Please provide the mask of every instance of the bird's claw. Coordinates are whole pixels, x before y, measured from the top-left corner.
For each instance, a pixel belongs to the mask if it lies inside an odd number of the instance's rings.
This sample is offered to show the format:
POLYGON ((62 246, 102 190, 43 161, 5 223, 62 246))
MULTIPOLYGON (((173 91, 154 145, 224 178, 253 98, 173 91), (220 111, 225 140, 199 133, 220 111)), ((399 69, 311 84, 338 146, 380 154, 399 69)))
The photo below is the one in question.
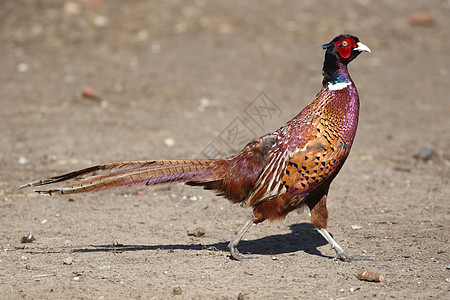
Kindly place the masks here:
POLYGON ((256 258, 256 256, 251 254, 243 254, 239 252, 235 245, 230 242, 228 246, 229 249, 232 257, 233 258, 236 260, 240 261, 244 259, 247 259, 256 258))
POLYGON ((346 252, 342 251, 343 252, 338 252, 334 258, 334 260, 338 260, 338 259, 345 262, 359 261, 366 260, 374 260, 374 257, 370 256, 366 256, 354 254, 347 254, 346 252))

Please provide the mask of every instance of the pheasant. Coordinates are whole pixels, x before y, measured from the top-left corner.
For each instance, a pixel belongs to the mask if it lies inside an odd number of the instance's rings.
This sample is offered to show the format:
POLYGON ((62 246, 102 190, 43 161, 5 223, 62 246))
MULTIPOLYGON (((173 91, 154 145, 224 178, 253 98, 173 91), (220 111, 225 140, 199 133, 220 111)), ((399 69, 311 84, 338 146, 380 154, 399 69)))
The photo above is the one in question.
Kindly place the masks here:
POLYGON ((205 159, 201 160, 158 160, 119 162, 94 166, 62 175, 32 182, 19 187, 36 187, 76 179, 80 180, 62 187, 45 190, 36 190, 37 193, 50 194, 70 194, 96 191, 119 187, 176 183, 183 183, 214 191, 230 201, 252 209, 251 216, 228 245, 232 257, 237 260, 254 257, 253 255, 240 253, 237 248, 239 242, 250 227, 265 220, 282 220, 290 212, 306 206, 310 209, 312 224, 336 252, 335 258, 345 261, 373 259, 371 257, 347 254, 327 231, 328 213, 326 203, 330 185, 340 170, 348 156, 356 133, 359 115, 359 98, 357 90, 348 72, 347 64, 364 51, 371 52, 356 36, 346 34, 338 36, 321 47, 326 51, 322 74, 323 78, 322 87, 313 101, 291 120, 276 131, 247 144, 242 151, 228 158, 205 159))

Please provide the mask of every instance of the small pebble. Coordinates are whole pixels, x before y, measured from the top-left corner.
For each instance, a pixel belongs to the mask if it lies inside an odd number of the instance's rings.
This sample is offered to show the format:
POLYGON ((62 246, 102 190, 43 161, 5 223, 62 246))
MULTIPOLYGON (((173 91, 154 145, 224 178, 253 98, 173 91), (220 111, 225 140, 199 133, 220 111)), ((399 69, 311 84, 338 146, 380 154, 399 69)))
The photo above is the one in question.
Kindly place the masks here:
POLYGON ((180 34, 185 32, 187 29, 187 24, 184 22, 180 22, 178 23, 174 26, 174 30, 175 32, 180 34))
POLYGON ((279 259, 275 256, 271 258, 273 259, 271 260, 277 260, 279 259))
POLYGON ((148 31, 146 29, 142 29, 138 31, 137 36, 138 40, 143 41, 147 40, 149 35, 148 31))
POLYGON ((77 276, 72 279, 76 281, 80 280, 80 277, 77 276))
POLYGON ((361 229, 363 227, 359 225, 351 225, 351 228, 355 230, 361 229))
POLYGON ((101 99, 101 98, 97 92, 90 86, 86 85, 87 86, 83 86, 82 91, 82 95, 85 99, 86 98, 97 100, 101 99))
POLYGON ((44 224, 48 222, 49 221, 45 219, 43 220, 39 223, 44 224))
POLYGON ((172 293, 175 297, 175 295, 180 295, 182 294, 182 290, 181 287, 177 286, 178 287, 174 287, 172 291, 172 293))
POLYGON ((17 71, 21 73, 27 72, 29 69, 29 65, 25 63, 19 63, 17 66, 17 71))
POLYGON ((70 257, 69 257, 65 259, 64 258, 63 263, 65 265, 72 265, 73 261, 74 260, 70 257))
POLYGON ((30 243, 34 241, 35 239, 34 235, 32 235, 34 234, 30 232, 29 234, 28 232, 28 235, 21 238, 21 243, 30 243))
POLYGON ((173 147, 175 144, 175 143, 174 139, 170 138, 166 138, 164 141, 165 146, 169 148, 173 147))
POLYGON ((28 163, 29 161, 28 159, 24 157, 20 157, 19 159, 19 163, 20 165, 24 165, 28 163))
POLYGON ((435 154, 434 149, 431 147, 423 147, 413 155, 413 157, 419 160, 426 161, 431 160, 435 154))
POLYGON ((63 7, 64 13, 65 13, 69 15, 76 15, 80 13, 80 6, 77 2, 69 1, 64 4, 64 9, 63 7))
POLYGON ((108 107, 109 106, 109 102, 105 100, 102 100, 100 103, 100 107, 104 109, 108 107))
MULTIPOLYGON (((113 88, 115 92, 119 93, 123 93, 125 89, 125 88, 122 82, 118 82, 114 84, 113 88)), ((131 105, 131 102, 130 103, 131 105)))
POLYGON ((415 25, 430 25, 434 23, 434 19, 430 14, 421 12, 417 12, 419 13, 414 13, 410 15, 410 22, 415 25))
POLYGON ((202 98, 200 101, 200 105, 198 106, 198 110, 202 112, 204 112, 207 107, 211 106, 211 101, 207 98, 202 98))
POLYGON ((101 15, 99 15, 95 17, 93 21, 96 26, 99 27, 106 27, 109 23, 109 19, 105 16, 101 15))
POLYGON ((198 227, 191 231, 188 231, 188 236, 191 236, 200 237, 205 235, 205 229, 201 228, 202 227, 198 227))
POLYGON ((161 46, 159 42, 157 41, 153 41, 151 44, 151 52, 154 54, 159 54, 161 50, 161 46))

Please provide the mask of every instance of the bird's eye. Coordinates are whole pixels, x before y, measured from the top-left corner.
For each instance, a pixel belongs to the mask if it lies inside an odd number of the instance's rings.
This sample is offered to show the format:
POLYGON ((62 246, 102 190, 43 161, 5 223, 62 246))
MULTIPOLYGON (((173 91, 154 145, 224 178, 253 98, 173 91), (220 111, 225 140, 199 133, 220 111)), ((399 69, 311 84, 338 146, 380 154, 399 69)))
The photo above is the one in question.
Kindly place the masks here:
POLYGON ((349 46, 348 45, 347 41, 343 41, 342 44, 343 47, 349 46))

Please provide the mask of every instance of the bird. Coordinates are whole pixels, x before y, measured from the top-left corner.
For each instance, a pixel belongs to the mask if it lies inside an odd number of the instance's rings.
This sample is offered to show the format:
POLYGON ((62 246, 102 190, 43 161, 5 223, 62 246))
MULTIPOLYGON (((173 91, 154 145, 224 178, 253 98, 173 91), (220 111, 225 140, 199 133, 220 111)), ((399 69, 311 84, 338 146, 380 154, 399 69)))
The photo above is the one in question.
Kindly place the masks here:
POLYGON ((243 207, 252 209, 250 216, 233 238, 229 240, 228 247, 232 258, 239 260, 256 257, 250 253, 243 254, 237 249, 238 244, 250 227, 266 220, 274 221, 284 219, 288 213, 308 207, 310 211, 312 225, 327 241, 336 254, 334 259, 348 262, 356 260, 371 260, 373 257, 348 253, 338 244, 327 230, 328 212, 326 204, 330 185, 347 159, 356 134, 359 117, 359 96, 355 85, 348 71, 348 64, 363 52, 372 51, 354 35, 341 34, 322 46, 325 54, 322 72, 322 87, 311 103, 293 118, 277 130, 250 142, 238 153, 226 158, 183 160, 154 160, 119 162, 98 165, 22 185, 18 188, 33 187, 37 193, 52 195, 58 194, 63 195, 97 191, 120 187, 180 183, 215 191, 217 195, 222 196, 232 203, 238 203, 243 207), (40 187, 71 180, 77 180, 62 187, 45 189, 40 187))

